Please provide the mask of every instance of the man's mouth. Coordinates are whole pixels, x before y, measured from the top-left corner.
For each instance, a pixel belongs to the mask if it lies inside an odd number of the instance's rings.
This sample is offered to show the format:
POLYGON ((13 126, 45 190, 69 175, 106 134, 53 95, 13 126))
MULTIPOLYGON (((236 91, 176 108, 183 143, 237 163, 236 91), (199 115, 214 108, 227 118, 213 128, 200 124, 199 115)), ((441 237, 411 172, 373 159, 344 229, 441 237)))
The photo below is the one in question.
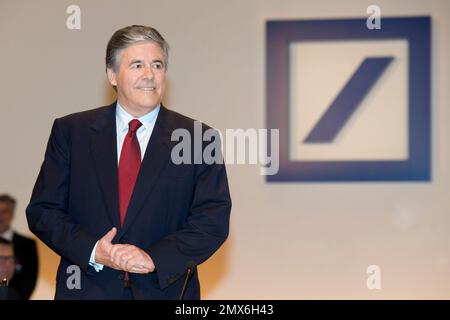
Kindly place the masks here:
POLYGON ((152 91, 156 90, 156 87, 138 87, 139 90, 146 91, 152 91))

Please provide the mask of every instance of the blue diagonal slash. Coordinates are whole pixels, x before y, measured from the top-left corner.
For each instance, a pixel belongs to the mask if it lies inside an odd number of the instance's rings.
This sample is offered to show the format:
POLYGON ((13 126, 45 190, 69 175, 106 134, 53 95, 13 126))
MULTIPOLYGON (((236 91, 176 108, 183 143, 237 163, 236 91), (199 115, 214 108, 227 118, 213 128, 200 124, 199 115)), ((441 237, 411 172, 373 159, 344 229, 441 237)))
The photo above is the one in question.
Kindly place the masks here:
POLYGON ((304 143, 327 143, 332 142, 368 93, 392 61, 394 57, 371 57, 364 60, 333 102, 304 140, 304 143))

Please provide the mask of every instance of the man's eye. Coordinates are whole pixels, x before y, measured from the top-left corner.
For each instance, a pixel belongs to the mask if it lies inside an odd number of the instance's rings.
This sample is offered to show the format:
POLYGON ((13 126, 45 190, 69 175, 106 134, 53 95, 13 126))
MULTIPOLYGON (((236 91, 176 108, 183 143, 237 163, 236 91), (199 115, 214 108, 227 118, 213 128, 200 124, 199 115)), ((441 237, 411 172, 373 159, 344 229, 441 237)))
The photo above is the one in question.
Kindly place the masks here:
POLYGON ((133 68, 137 68, 138 69, 143 67, 143 65, 139 63, 135 63, 137 64, 133 64, 132 67, 133 68))
POLYGON ((157 62, 159 63, 154 63, 150 66, 152 66, 152 68, 157 69, 162 69, 163 67, 162 63, 161 63, 157 62))

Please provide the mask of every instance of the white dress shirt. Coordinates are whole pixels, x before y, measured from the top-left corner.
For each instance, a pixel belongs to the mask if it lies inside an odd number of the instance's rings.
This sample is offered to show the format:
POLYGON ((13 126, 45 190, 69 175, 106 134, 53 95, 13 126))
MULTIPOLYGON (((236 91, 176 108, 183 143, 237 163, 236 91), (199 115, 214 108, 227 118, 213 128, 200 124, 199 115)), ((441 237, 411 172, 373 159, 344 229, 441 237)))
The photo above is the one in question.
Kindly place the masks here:
MULTIPOLYGON (((125 111, 118 101, 116 107, 116 123, 117 145, 117 150, 118 164, 119 164, 122 147, 125 136, 127 134, 129 127, 129 123, 132 119, 138 119, 142 124, 136 132, 137 138, 139 142, 141 153, 141 160, 143 160, 147 146, 151 136, 160 109, 159 105, 153 110, 141 117, 136 118, 131 115, 126 111, 125 111)), ((95 254, 98 243, 98 240, 92 251, 90 258, 89 264, 94 267, 97 272, 103 269, 103 265, 95 262, 95 254)))
POLYGON ((12 241, 13 239, 14 232, 12 228, 7 229, 4 233, 0 234, 0 238, 1 237, 9 241, 12 241))

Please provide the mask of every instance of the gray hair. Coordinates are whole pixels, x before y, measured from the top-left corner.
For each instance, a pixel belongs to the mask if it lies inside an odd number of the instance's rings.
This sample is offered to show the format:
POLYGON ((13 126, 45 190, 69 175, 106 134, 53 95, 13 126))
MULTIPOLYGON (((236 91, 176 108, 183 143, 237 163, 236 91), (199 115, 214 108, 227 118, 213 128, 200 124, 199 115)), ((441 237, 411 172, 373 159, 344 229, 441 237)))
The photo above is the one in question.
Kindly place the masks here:
POLYGON ((116 31, 111 38, 108 43, 106 51, 106 56, 105 60, 107 68, 111 68, 115 71, 118 71, 118 55, 120 51, 135 43, 147 41, 157 43, 163 51, 164 59, 164 66, 167 71, 168 61, 169 45, 157 30, 149 26, 137 25, 133 25, 122 28, 116 31))

